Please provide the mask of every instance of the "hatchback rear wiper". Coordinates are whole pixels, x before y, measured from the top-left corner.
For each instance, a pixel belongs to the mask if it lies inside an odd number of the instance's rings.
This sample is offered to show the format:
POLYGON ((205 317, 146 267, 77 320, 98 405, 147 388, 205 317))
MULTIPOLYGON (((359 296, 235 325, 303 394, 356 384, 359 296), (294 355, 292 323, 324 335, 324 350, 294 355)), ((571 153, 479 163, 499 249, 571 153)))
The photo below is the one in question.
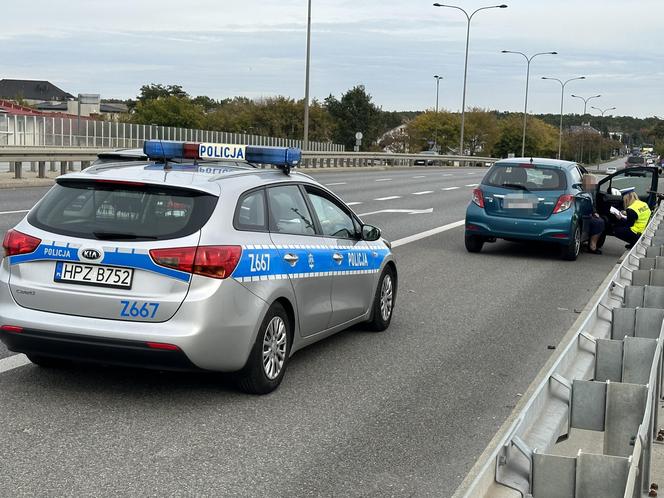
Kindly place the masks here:
POLYGON ((102 240, 133 240, 138 239, 153 240, 157 240, 157 237, 153 236, 139 235, 130 233, 112 232, 107 232, 98 231, 92 233, 97 239, 102 240))
POLYGON ((529 192, 529 190, 524 186, 519 184, 507 183, 503 183, 500 187, 513 188, 519 189, 524 191, 529 192))

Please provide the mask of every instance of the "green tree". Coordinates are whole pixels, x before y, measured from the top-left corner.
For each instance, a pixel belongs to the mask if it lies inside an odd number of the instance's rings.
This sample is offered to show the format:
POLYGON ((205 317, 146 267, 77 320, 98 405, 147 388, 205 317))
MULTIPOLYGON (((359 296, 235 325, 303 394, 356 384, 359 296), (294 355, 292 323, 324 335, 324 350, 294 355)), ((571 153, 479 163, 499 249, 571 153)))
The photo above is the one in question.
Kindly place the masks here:
POLYGON ((132 119, 134 123, 142 124, 189 128, 202 128, 204 121, 204 112, 201 107, 193 103, 187 98, 175 96, 169 96, 143 101, 139 101, 136 106, 132 119))
POLYGON ((164 85, 151 83, 153 84, 143 85, 140 89, 140 93, 138 97, 139 102, 143 102, 151 100, 173 96, 181 98, 189 98, 189 96, 180 85, 164 85))
POLYGON ((486 110, 478 108, 475 108, 466 113, 464 132, 465 136, 464 143, 466 147, 470 150, 470 155, 477 155, 480 153, 486 156, 490 156, 499 137, 499 133, 498 120, 495 114, 486 110))
POLYGON ((449 153, 452 148, 458 144, 458 139, 460 131, 460 118, 459 114, 442 111, 437 113, 432 111, 428 111, 421 114, 412 120, 407 124, 407 133, 410 138, 410 151, 415 152, 430 149, 430 142, 437 144, 442 154, 449 153))
MULTIPOLYGON (((527 123, 526 142, 525 153, 526 157, 554 157, 557 155, 558 143, 558 130, 553 126, 540 119, 530 116, 527 123)), ((510 154, 520 155, 522 143, 523 131, 523 114, 510 114, 505 118, 499 121, 499 137, 493 149, 494 156, 499 157, 506 157, 510 154)))
POLYGON ((381 110, 372 103, 372 97, 366 91, 364 85, 359 85, 347 91, 338 101, 332 94, 325 100, 325 104, 334 122, 332 137, 334 142, 343 144, 348 149, 352 149, 355 144, 355 136, 356 132, 362 132, 364 136, 362 140, 362 150, 366 150, 377 140, 381 130, 381 110))

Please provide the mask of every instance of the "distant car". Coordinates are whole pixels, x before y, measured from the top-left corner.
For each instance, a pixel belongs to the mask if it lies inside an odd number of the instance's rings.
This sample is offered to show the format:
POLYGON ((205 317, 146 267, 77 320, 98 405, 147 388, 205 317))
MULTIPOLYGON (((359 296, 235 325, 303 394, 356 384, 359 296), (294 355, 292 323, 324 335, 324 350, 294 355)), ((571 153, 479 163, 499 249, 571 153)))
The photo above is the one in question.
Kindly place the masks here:
MULTIPOLYGON (((588 240, 589 219, 593 211, 592 193, 583 191, 581 185, 582 176, 586 171, 574 162, 537 158, 513 158, 496 162, 472 193, 472 199, 467 209, 465 223, 465 247, 470 252, 480 252, 484 244, 499 239, 548 242, 559 244, 563 259, 576 260, 582 243, 588 240)), ((654 207, 655 195, 650 191, 656 191, 658 176, 657 168, 638 167, 621 170, 602 179, 598 184, 595 193, 595 208, 598 213, 608 218, 611 207, 622 210, 622 197, 619 190, 633 186, 641 199, 654 207)))
MULTIPOLYGON (((428 165, 430 166, 435 164, 435 161, 432 159, 426 159, 422 158, 424 159, 417 159, 414 161, 414 165, 428 165)), ((427 150, 426 151, 422 151, 418 154, 424 155, 431 156, 436 156, 440 155, 435 151, 431 150, 427 150)))
POLYGON ((606 168, 606 173, 608 174, 612 174, 616 172, 617 170, 618 169, 614 166, 610 166, 606 168))
POLYGON ((627 158, 627 159, 625 163, 625 167, 633 167, 642 166, 645 164, 645 160, 643 156, 632 155, 627 158))

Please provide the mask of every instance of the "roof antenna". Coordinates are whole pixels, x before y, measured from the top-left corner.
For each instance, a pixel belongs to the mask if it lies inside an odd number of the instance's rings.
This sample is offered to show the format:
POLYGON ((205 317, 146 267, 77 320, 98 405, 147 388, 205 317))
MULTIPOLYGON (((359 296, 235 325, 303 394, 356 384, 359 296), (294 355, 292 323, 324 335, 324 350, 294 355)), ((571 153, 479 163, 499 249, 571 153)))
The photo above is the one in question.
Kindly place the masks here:
POLYGON ((162 156, 164 163, 164 170, 166 171, 172 169, 172 165, 169 165, 168 161, 165 154, 165 150, 163 145, 163 141, 161 138, 159 141, 162 152, 162 156))
POLYGON ((533 164, 533 161, 534 163, 532 156, 530 159, 530 163, 533 164))

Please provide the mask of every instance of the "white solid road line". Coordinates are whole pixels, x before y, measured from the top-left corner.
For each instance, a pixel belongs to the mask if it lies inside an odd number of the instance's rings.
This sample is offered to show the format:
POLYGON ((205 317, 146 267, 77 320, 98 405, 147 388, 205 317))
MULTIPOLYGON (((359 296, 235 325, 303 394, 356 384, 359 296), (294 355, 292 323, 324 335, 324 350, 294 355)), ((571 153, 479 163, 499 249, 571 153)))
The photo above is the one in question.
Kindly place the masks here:
POLYGON ((8 211, 0 212, 0 215, 17 214, 26 213, 30 210, 17 210, 15 211, 8 211))
POLYGON ((423 195, 433 193, 433 191, 423 191, 421 192, 417 192, 410 194, 413 195, 423 195))
POLYGON ((27 356, 23 354, 17 354, 0 360, 0 373, 15 369, 25 365, 31 363, 27 356))
POLYGON ((461 188, 459 187, 446 187, 448 188, 443 188, 440 190, 446 191, 455 190, 461 188))
POLYGON ((392 181, 392 179, 390 178, 384 178, 382 179, 376 179, 375 182, 379 182, 392 181))
POLYGON ((346 182, 334 182, 336 183, 332 183, 324 184, 327 186, 332 186, 345 185, 348 183, 346 182))
POLYGON ((389 197, 384 197, 373 199, 376 201, 381 201, 392 200, 401 198, 401 196, 387 196, 389 197))
POLYGON ((401 246, 426 238, 433 236, 458 227, 464 225, 465 220, 460 220, 455 222, 416 234, 402 238, 392 242, 392 247, 395 248, 401 246))

